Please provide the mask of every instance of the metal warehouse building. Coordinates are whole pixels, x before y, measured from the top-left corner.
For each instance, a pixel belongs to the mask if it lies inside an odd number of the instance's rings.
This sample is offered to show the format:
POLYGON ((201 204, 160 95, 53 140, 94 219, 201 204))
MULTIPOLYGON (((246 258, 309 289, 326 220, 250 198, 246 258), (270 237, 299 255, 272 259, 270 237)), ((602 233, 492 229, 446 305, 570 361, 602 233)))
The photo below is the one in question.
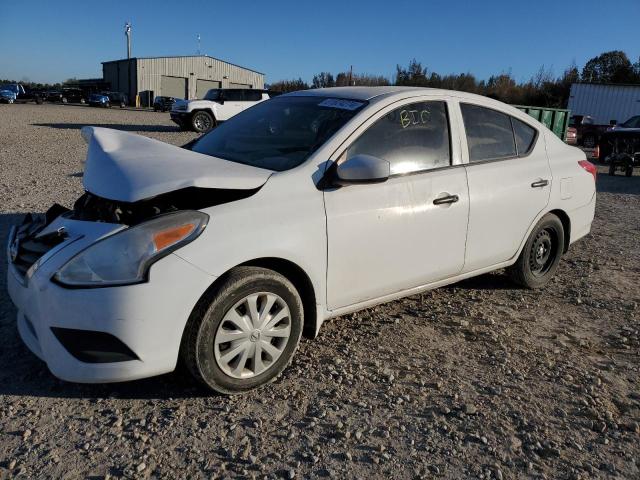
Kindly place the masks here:
POLYGON ((148 101, 159 95, 186 99, 201 98, 210 88, 247 88, 264 89, 264 74, 205 55, 194 56, 158 57, 134 58, 103 62, 103 80, 111 85, 111 90, 126 93, 133 103, 139 94, 141 105, 148 106, 148 101))
POLYGON ((612 120, 621 123, 633 116, 640 114, 640 85, 579 83, 574 83, 571 87, 568 108, 572 114, 591 116, 597 125, 608 125, 612 120))

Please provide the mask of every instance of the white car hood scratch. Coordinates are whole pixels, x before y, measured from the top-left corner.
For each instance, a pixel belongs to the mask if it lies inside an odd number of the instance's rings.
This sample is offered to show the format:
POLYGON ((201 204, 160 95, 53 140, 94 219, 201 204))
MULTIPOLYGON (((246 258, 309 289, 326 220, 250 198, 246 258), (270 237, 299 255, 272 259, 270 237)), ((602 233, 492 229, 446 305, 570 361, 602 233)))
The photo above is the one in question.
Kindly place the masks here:
POLYGON ((84 189, 103 198, 125 202, 134 202, 188 187, 224 189, 252 189, 261 187, 273 172, 269 170, 233 162, 188 150, 139 135, 112 129, 88 126, 82 128, 82 135, 88 145, 88 151, 83 180, 84 189))

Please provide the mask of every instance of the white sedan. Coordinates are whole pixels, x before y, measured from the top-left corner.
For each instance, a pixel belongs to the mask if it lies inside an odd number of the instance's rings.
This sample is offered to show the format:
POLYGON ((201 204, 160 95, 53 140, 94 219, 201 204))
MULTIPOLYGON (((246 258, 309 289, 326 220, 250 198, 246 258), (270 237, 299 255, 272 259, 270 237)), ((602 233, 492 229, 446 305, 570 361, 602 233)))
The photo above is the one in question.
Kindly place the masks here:
POLYGON ((324 320, 505 267, 517 284, 533 289, 548 284, 568 246, 589 233, 594 214, 596 170, 581 151, 562 142, 549 129, 513 107, 481 96, 434 89, 388 87, 305 90, 278 97, 249 108, 184 149, 130 133, 88 126, 82 133, 89 146, 83 184, 86 192, 70 210, 55 205, 45 216, 30 217, 10 232, 8 282, 10 295, 18 309, 17 322, 21 338, 58 378, 79 382, 107 382, 131 380, 173 371, 180 357, 197 379, 218 392, 238 394, 274 380, 291 360, 302 335, 315 336, 324 320))

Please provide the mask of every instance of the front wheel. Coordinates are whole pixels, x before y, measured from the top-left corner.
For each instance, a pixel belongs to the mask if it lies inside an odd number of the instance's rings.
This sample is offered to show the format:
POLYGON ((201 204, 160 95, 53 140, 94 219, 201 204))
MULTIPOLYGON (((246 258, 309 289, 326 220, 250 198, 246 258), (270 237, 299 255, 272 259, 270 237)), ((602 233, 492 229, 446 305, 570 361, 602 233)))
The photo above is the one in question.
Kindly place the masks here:
POLYGON ((515 264, 508 269, 511 278, 518 284, 531 289, 543 287, 551 280, 558 266, 564 247, 564 228, 559 218, 553 214, 546 214, 534 228, 521 253, 515 264))
POLYGON ((303 307, 299 294, 291 282, 283 276, 271 270, 255 267, 238 267, 230 272, 227 278, 207 300, 203 300, 194 310, 186 326, 181 345, 181 357, 192 375, 211 389, 224 394, 233 394, 245 392, 271 382, 279 376, 291 360, 301 337, 303 322, 303 307))
POLYGON ((192 115, 191 125, 193 130, 199 133, 203 133, 207 132, 212 129, 215 125, 215 121, 212 115, 205 111, 199 111, 192 115))

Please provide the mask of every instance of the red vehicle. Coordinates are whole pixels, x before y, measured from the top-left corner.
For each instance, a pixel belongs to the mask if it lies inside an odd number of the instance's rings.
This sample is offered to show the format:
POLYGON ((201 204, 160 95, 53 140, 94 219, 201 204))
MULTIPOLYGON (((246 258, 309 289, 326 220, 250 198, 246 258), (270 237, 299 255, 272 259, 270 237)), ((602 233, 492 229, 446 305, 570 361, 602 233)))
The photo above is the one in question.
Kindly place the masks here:
POLYGON ((569 121, 569 128, 567 136, 567 143, 581 145, 586 148, 593 148, 597 145, 601 135, 611 126, 609 125, 597 125, 591 116, 585 115, 572 115, 569 121), (575 130, 575 142, 571 142, 569 134, 572 128, 575 130))

